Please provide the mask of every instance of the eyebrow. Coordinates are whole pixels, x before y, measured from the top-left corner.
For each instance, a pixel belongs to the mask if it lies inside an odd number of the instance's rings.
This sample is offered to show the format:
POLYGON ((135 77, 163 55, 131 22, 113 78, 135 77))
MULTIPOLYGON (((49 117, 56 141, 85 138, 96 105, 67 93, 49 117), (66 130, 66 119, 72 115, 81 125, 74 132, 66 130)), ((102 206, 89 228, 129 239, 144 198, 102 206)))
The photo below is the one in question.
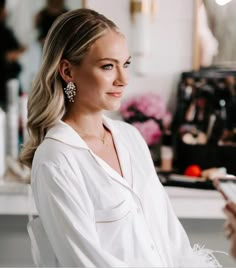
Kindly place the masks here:
MULTIPOLYGON (((104 60, 111 61, 118 63, 119 63, 119 60, 112 58, 104 58, 97 60, 97 62, 104 61, 104 60)), ((130 60, 131 58, 131 56, 129 56, 129 57, 126 61, 126 62, 130 60)))

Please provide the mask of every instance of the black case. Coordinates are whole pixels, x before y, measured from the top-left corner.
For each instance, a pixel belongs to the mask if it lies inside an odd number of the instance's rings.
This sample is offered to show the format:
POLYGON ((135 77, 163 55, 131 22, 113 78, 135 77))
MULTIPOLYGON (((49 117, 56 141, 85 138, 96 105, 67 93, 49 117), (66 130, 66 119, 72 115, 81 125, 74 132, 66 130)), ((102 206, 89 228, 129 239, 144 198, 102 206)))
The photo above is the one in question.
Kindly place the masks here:
MULTIPOLYGON (((195 164, 199 165, 201 169, 205 169, 215 167, 226 167, 228 173, 232 174, 236 174, 236 146, 219 146, 218 141, 223 132, 224 129, 231 129, 236 128, 236 97, 233 95, 236 91, 236 86, 234 89, 234 93, 230 92, 227 86, 224 88, 220 89, 216 87, 218 82, 227 81, 228 77, 236 77, 236 71, 226 69, 214 68, 212 69, 206 69, 195 72, 186 72, 182 73, 178 90, 178 98, 177 107, 172 126, 172 131, 174 135, 174 140, 173 140, 175 151, 175 164, 177 169, 180 173, 184 173, 184 170, 190 165, 195 164), (204 79, 206 81, 204 88, 196 88, 195 95, 200 94, 196 91, 207 91, 211 93, 210 95, 208 109, 211 105, 211 114, 215 113, 217 117, 217 127, 212 131, 215 131, 207 144, 203 145, 199 144, 195 145, 186 144, 182 142, 180 131, 181 127, 186 124, 185 118, 185 114, 190 104, 183 98, 183 81, 190 78, 196 83, 204 79), (217 104, 220 98, 225 98, 226 102, 226 106, 227 116, 226 120, 222 120, 219 115, 220 115, 219 108, 217 104)), ((191 123, 204 132, 205 132, 207 126, 201 125, 196 122, 191 123)))

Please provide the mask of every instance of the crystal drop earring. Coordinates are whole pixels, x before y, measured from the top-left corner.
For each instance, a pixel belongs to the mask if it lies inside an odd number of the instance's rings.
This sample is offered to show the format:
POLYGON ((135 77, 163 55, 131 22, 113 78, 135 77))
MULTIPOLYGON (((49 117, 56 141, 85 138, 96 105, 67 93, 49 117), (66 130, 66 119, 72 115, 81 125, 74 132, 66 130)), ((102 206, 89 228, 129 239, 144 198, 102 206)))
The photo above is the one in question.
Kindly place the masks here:
POLYGON ((64 91, 69 101, 70 102, 74 102, 74 98, 76 94, 76 87, 75 85, 71 80, 64 89, 64 91))

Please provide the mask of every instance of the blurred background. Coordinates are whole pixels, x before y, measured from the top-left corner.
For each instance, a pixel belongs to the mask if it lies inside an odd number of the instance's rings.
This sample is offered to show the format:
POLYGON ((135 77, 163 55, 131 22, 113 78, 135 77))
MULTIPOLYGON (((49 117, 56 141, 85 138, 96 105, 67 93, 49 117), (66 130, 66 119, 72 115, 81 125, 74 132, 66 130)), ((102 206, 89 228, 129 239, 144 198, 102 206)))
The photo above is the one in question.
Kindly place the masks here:
MULTIPOLYGON (((107 113, 110 117, 128 122, 138 128, 149 146, 157 172, 170 197, 177 214, 187 231, 193 244, 198 242, 212 249, 228 253, 229 245, 223 234, 224 216, 222 212, 224 201, 211 182, 214 178, 231 174, 236 175, 236 120, 236 33, 235 29, 236 11, 236 1, 222 0, 123 0, 116 1, 106 0, 4 0, 0 0, 0 33, 1 37, 0 52, 0 172, 0 267, 34 267, 30 249, 30 243, 26 228, 28 219, 37 214, 30 190, 30 170, 20 165, 18 159, 21 144, 27 139, 26 123, 27 119, 27 100, 31 85, 40 65, 44 40, 51 25, 58 16, 69 10, 82 7, 92 8, 102 13, 114 21, 126 36, 132 58, 130 80, 120 110, 114 113, 107 113)), ((216 255, 225 267, 235 266, 235 261, 225 254, 220 253, 216 255)))

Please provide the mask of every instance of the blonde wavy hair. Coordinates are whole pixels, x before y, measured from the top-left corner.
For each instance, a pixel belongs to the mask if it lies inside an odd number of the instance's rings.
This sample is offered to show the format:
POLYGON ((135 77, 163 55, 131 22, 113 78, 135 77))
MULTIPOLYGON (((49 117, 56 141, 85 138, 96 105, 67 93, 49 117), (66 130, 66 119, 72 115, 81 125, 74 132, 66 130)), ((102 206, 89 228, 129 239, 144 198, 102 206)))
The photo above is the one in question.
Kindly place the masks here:
POLYGON ((62 59, 66 59, 73 64, 79 65, 88 51, 91 45, 109 29, 119 32, 119 30, 115 24, 104 16, 93 10, 87 9, 76 9, 63 14, 54 22, 48 33, 44 46, 41 66, 37 75, 33 83, 31 93, 29 94, 28 107, 28 119, 27 126, 29 137, 27 143, 23 145, 20 156, 20 161, 29 167, 31 167, 35 151, 42 142, 48 129, 53 126, 56 122, 62 118, 65 113, 67 101, 64 94, 63 89, 65 83, 62 79, 59 72, 59 66, 62 59))

